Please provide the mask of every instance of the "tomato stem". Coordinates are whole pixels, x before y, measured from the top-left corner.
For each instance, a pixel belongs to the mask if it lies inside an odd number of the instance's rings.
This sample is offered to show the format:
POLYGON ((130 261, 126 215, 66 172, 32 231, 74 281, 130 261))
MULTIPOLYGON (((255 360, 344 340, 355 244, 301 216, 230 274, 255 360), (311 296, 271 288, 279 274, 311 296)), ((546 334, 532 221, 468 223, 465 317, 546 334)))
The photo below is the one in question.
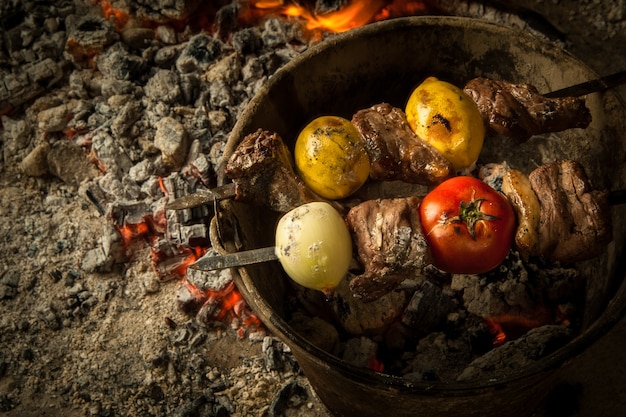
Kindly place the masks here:
POLYGON ((486 200, 485 198, 473 199, 469 202, 463 201, 460 202, 460 207, 458 215, 450 219, 450 223, 461 223, 465 224, 471 237, 475 242, 476 238, 475 233, 476 224, 482 221, 489 221, 500 220, 500 218, 483 212, 480 210, 482 203, 486 200))

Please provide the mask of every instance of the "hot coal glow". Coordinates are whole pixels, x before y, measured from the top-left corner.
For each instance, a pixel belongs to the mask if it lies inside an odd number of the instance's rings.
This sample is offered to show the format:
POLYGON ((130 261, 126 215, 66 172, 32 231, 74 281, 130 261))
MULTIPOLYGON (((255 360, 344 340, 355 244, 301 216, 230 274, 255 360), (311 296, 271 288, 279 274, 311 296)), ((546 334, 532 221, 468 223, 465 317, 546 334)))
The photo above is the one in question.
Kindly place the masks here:
POLYGON ((239 18, 243 25, 257 24, 261 18, 269 16, 281 16, 286 18, 297 19, 303 23, 304 28, 310 31, 323 31, 339 33, 373 22, 383 20, 394 17, 414 15, 425 12, 426 7, 422 1, 411 1, 395 0, 391 1, 379 0, 358 1, 354 0, 349 1, 336 10, 321 12, 307 5, 300 5, 299 2, 286 0, 252 0, 241 12, 239 18))

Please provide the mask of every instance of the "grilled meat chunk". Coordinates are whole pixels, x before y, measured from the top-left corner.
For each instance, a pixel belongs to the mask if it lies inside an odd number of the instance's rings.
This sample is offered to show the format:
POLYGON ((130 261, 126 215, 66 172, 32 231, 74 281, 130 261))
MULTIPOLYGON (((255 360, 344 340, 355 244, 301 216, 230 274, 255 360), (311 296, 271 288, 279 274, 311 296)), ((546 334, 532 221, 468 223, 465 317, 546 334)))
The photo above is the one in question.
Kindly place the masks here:
POLYGON ((502 192, 507 196, 513 207, 516 214, 518 224, 514 238, 515 246, 524 260, 528 260, 530 254, 534 252, 539 238, 538 230, 541 210, 538 198, 532 188, 529 180, 527 176, 519 170, 509 169, 502 175, 502 192))
POLYGON ((510 137, 521 143, 527 140, 533 135, 544 133, 557 132, 572 128, 586 128, 591 121, 591 114, 583 98, 574 97, 554 98, 547 98, 541 95, 534 86, 527 84, 515 84, 503 81, 479 77, 469 81, 463 89, 476 103, 486 125, 491 132, 500 135, 510 137))
POLYGON ((425 185, 437 185, 454 174, 453 165, 432 146, 418 137, 411 129, 402 110, 383 102, 367 109, 360 110, 353 116, 352 121, 365 141, 370 160, 370 178, 377 180, 401 180, 409 183, 425 185))
POLYGON ((539 236, 536 254, 552 260, 567 263, 582 261, 598 256, 612 239, 611 224, 607 192, 593 190, 584 169, 579 163, 569 160, 564 160, 540 166, 529 174, 529 182, 540 202, 539 236))
POLYGON ((291 153, 278 134, 258 129, 257 131, 246 136, 229 159, 225 167, 225 175, 235 183, 235 199, 258 205, 265 205, 278 212, 286 212, 305 203, 325 200, 307 187, 293 169, 291 153))
POLYGON ((391 291, 407 278, 414 278, 419 275, 423 267, 431 263, 431 254, 426 242, 419 219, 418 207, 420 199, 416 197, 368 200, 352 208, 347 215, 347 222, 353 236, 359 259, 365 271, 350 281, 350 287, 354 296, 366 301, 372 301, 391 291))

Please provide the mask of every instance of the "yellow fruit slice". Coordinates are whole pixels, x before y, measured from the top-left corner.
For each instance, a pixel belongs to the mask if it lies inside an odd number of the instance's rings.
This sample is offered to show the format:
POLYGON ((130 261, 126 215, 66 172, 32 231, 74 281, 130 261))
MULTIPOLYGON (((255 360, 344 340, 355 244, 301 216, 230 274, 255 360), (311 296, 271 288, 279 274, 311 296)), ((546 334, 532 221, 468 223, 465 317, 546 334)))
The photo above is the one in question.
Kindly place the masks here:
POLYGON ((296 170, 307 186, 320 196, 332 200, 344 198, 350 195, 363 185, 369 175, 370 163, 363 139, 358 131, 349 120, 336 116, 322 116, 313 120, 299 133, 295 146, 294 155, 296 170))
POLYGON ((408 122, 412 129, 419 137, 428 142, 450 161, 457 171, 462 172, 472 168, 477 160, 482 148, 485 134, 485 127, 477 106, 469 96, 459 88, 449 83, 433 77, 429 77, 413 90, 408 100, 405 111, 408 122))

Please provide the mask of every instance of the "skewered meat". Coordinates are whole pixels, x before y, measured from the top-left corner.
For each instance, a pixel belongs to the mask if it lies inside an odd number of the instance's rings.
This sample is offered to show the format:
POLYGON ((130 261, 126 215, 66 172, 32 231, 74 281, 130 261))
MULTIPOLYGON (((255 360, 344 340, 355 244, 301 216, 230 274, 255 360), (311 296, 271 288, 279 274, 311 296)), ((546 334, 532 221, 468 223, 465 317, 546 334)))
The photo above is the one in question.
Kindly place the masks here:
POLYGON ((584 99, 576 97, 552 98, 547 98, 541 95, 534 86, 527 84, 515 84, 503 81, 479 77, 471 80, 465 85, 464 90, 476 103, 486 125, 493 133, 510 137, 521 143, 527 140, 533 135, 552 132, 557 132, 572 128, 586 128, 591 121, 591 115, 589 110, 585 105, 584 99))
POLYGON ((229 159, 225 167, 225 173, 235 184, 235 199, 257 205, 265 205, 278 212, 286 212, 305 203, 325 200, 307 187, 294 171, 290 152, 278 134, 258 129, 257 131, 246 136, 229 159))
POLYGON ((515 245, 523 260, 528 260, 529 256, 536 251, 536 247, 539 238, 540 204, 527 176, 519 170, 509 169, 502 176, 502 192, 507 196, 513 207, 516 214, 518 224, 514 239, 515 245))
POLYGON ((552 260, 567 263, 582 261, 599 255, 612 238, 608 198, 607 193, 593 190, 584 169, 579 163, 569 160, 564 160, 540 166, 529 174, 530 183, 539 200, 540 205, 539 236, 539 243, 536 247, 536 254, 552 260))
MULTIPOLYGON (((583 167, 577 162, 565 160, 541 166, 528 176, 505 165, 491 168, 488 180, 498 182, 493 177, 500 176, 503 191, 511 201, 519 220, 515 245, 525 260, 530 256, 540 256, 552 261, 571 263, 587 260, 599 255, 611 239, 611 224, 607 193, 593 190, 583 167)), ((352 208, 346 218, 355 244, 357 257, 365 271, 351 280, 349 285, 353 295, 367 302, 374 300, 396 288, 400 283, 408 278, 419 278, 423 269, 432 263, 432 256, 426 241, 419 218, 420 198, 414 196, 403 198, 367 200, 352 208)))
POLYGON ((401 180, 409 183, 425 185, 437 185, 454 174, 453 165, 432 146, 418 137, 411 129, 402 110, 383 102, 367 109, 360 110, 353 116, 352 121, 361 134, 365 141, 370 160, 370 178, 377 180, 401 180))
POLYGON ((372 301, 391 291, 407 278, 416 276, 421 269, 431 263, 431 254, 426 242, 420 223, 418 209, 420 199, 415 196, 405 198, 368 200, 352 208, 347 215, 347 221, 357 248, 358 258, 365 271, 350 281, 350 288, 353 295, 366 301, 372 301))

